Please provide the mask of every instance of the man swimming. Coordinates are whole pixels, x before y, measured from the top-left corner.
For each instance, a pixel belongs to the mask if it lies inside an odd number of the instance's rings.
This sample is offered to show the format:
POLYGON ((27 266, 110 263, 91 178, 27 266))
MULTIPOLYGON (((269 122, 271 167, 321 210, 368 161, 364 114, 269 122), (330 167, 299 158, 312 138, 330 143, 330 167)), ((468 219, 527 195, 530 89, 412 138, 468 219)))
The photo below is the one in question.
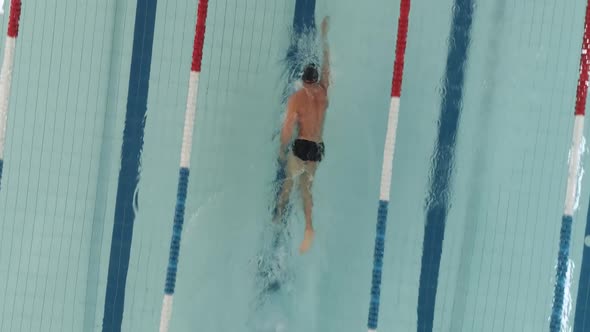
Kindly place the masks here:
POLYGON ((280 137, 281 142, 279 153, 279 158, 283 165, 286 161, 286 169, 287 175, 282 191, 279 196, 278 211, 275 221, 281 220, 282 214, 289 199, 290 193, 295 179, 299 177, 299 184, 302 197, 306 224, 303 242, 300 247, 300 253, 305 253, 311 246, 314 235, 314 230, 312 224, 312 208, 313 204, 311 191, 314 175, 318 166, 324 155, 324 145, 322 138, 325 115, 328 104, 328 90, 330 79, 329 49, 327 39, 329 20, 326 16, 321 23, 321 36, 323 51, 323 56, 320 76, 316 65, 312 63, 305 66, 301 77, 303 84, 302 88, 291 95, 287 101, 286 114, 280 137), (298 137, 290 145, 296 126, 298 130, 298 137))

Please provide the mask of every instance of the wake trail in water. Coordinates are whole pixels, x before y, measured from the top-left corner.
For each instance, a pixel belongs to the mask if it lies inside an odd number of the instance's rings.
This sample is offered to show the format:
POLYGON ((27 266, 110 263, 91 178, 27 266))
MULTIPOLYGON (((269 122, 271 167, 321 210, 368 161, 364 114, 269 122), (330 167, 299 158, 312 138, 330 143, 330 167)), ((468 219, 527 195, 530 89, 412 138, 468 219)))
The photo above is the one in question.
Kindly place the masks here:
POLYGON ((259 249, 255 261, 256 267, 254 281, 254 298, 252 306, 251 320, 250 324, 254 331, 265 332, 287 332, 289 307, 287 302, 293 287, 294 271, 292 264, 291 236, 287 225, 279 225, 268 222, 264 227, 259 243, 262 244, 259 249))
MULTIPOLYGON (((306 285, 315 283, 317 276, 311 271, 302 272, 302 268, 297 266, 292 236, 292 227, 302 226, 303 222, 291 211, 294 201, 282 212, 278 211, 277 202, 287 175, 284 163, 277 160, 275 177, 272 186, 272 199, 269 207, 270 217, 265 219, 261 233, 256 258, 252 261, 255 265, 253 295, 249 325, 251 331, 262 332, 276 332, 301 331, 300 326, 301 317, 307 317, 300 314, 302 309, 309 319, 309 304, 314 302, 315 291, 306 285), (271 222, 276 216, 279 212, 283 217, 276 223, 271 222)), ((282 81, 287 82, 281 96, 281 113, 279 117, 282 123, 286 103, 289 96, 301 87, 300 77, 302 68, 305 64, 312 63, 319 64, 318 42, 316 38, 315 28, 305 28, 301 31, 290 31, 291 41, 287 55, 282 61, 284 70, 281 76, 282 81)), ((273 133, 271 139, 276 141, 280 132, 280 126, 273 133)))

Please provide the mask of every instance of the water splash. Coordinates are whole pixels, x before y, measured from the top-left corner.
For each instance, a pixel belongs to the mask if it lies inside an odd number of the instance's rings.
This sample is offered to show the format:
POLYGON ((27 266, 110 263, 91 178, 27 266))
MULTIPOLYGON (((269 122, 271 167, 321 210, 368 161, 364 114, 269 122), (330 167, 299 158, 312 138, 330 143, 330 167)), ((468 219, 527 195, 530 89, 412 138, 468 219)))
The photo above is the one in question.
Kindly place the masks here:
POLYGON ((307 27, 301 33, 295 33, 291 28, 290 35, 291 40, 289 49, 286 56, 282 61, 284 64, 284 70, 283 75, 287 82, 288 82, 283 92, 282 103, 286 103, 287 98, 294 92, 301 87, 301 83, 300 79, 302 72, 303 66, 309 63, 314 63, 320 66, 320 50, 315 29, 307 27))
POLYGON ((265 244, 258 253, 255 259, 258 271, 256 288, 261 291, 259 298, 261 304, 267 300, 269 296, 282 290, 288 292, 292 285, 293 278, 292 271, 290 264, 290 257, 292 256, 291 247, 291 234, 285 225, 276 225, 272 224, 267 226, 264 232, 263 239, 261 242, 265 244))
POLYGON ((293 259, 292 238, 289 223, 275 224, 269 220, 262 224, 258 251, 250 261, 254 274, 253 295, 251 302, 249 325, 252 331, 261 332, 275 332, 290 331, 290 316, 289 301, 293 292, 295 280, 295 272, 293 259))

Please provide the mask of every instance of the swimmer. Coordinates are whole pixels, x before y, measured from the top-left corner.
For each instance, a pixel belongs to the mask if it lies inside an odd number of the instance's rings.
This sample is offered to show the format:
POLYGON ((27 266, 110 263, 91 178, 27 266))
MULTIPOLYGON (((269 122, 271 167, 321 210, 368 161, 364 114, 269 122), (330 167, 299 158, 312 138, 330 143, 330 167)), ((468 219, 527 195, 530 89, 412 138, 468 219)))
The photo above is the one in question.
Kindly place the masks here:
POLYGON ((299 177, 299 185, 302 198, 305 217, 305 227, 304 238, 300 247, 300 253, 304 253, 310 249, 314 236, 314 231, 312 223, 312 184, 317 167, 324 155, 324 145, 322 137, 325 115, 328 105, 328 91, 330 80, 329 47, 327 41, 329 18, 324 16, 321 26, 321 39, 323 50, 323 57, 320 76, 316 64, 310 63, 305 66, 302 75, 302 88, 291 95, 287 101, 286 114, 280 137, 281 142, 279 153, 279 159, 282 164, 286 164, 286 179, 278 203, 278 211, 275 221, 281 220, 281 216, 289 199, 290 193, 295 179, 299 177), (290 144, 296 127, 298 131, 297 138, 290 144))

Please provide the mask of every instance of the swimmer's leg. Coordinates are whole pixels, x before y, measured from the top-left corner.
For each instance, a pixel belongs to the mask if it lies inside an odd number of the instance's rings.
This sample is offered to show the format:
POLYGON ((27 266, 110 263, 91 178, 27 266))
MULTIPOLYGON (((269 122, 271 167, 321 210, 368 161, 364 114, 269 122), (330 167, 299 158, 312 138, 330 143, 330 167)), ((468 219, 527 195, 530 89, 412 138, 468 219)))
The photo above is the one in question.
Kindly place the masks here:
POLYGON ((305 166, 305 171, 302 175, 300 181, 300 189, 302 198, 305 217, 305 229, 304 238, 302 243, 300 247, 300 253, 304 253, 309 250, 313 241, 314 235, 314 231, 312 221, 312 211, 313 207, 312 186, 313 180, 317 167, 318 162, 307 162, 305 166))
POLYGON ((282 190, 280 194, 277 206, 277 210, 273 220, 274 223, 279 223, 281 220, 284 213, 285 208, 289 198, 293 184, 293 178, 288 175, 283 184, 282 190))
POLYGON ((282 219, 287 204, 289 200, 290 195, 294 182, 296 176, 301 172, 302 168, 301 162, 295 159, 295 157, 290 153, 287 158, 287 164, 286 177, 284 181, 282 190, 279 196, 277 206, 277 210, 273 220, 274 223, 280 223, 282 219))

